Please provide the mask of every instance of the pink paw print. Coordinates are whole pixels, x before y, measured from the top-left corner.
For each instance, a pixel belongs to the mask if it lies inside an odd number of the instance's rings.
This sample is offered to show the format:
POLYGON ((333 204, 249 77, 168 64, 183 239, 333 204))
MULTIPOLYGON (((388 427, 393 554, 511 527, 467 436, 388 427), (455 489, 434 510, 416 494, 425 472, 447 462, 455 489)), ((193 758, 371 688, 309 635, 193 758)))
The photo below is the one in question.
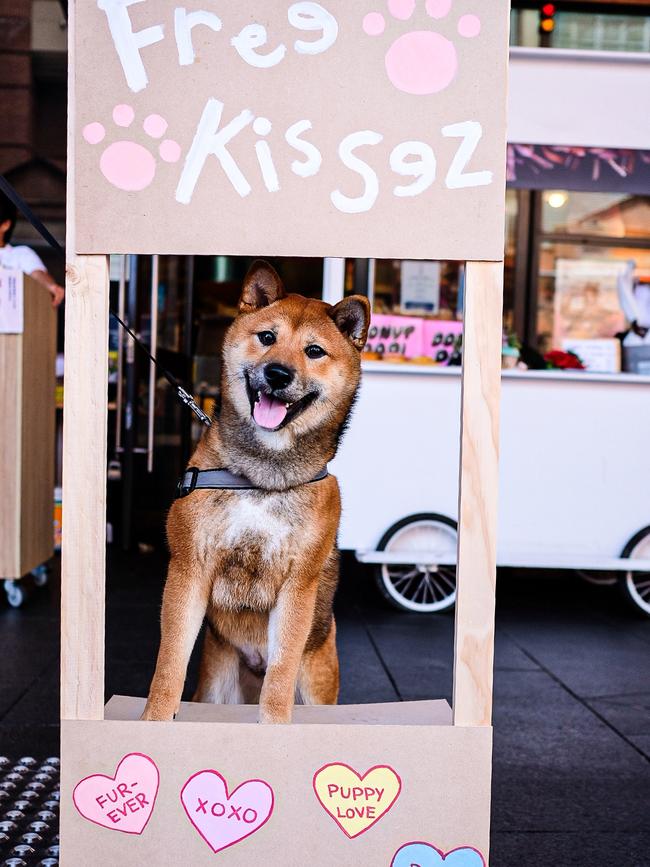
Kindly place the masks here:
MULTIPOLYGON (((434 30, 415 30, 406 33, 394 40, 386 52, 385 65, 389 79, 399 91, 416 95, 427 95, 437 93, 448 87, 455 77, 458 67, 458 58, 455 44, 434 30)), ((406 22, 413 16, 416 6, 416 0, 388 0, 388 9, 393 18, 406 22)), ((465 14, 460 17, 457 23, 457 31, 461 37, 472 38, 479 35, 482 23, 477 15, 465 14)), ((386 21, 382 12, 370 12, 363 18, 363 30, 369 36, 380 36, 385 32, 386 21)), ((430 18, 438 20, 447 16, 451 10, 452 0, 426 0, 425 9, 430 18)))
MULTIPOLYGON (((149 186, 155 178, 157 160, 148 148, 131 140, 119 140, 108 145, 102 152, 99 163, 101 172, 110 184, 121 190, 130 191, 140 191, 149 186)), ((162 139, 167 129, 167 121, 158 114, 151 114, 146 117, 143 123, 144 132, 153 139, 162 139)), ((181 153, 180 145, 172 139, 163 139, 158 146, 158 153, 163 162, 174 163, 180 159, 181 153)), ((113 121, 118 127, 129 128, 133 122, 136 113, 130 105, 120 104, 113 109, 113 121)), ((100 122, 92 122, 84 127, 82 133, 85 140, 93 146, 103 141, 106 135, 105 127, 100 122)))

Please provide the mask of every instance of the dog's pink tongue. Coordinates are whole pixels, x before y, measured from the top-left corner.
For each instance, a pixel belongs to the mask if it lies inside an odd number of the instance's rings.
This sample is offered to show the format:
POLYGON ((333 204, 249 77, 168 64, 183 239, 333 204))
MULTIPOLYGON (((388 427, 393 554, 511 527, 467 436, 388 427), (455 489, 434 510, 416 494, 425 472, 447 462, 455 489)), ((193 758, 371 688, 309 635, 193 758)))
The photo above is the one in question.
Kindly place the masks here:
POLYGON ((256 422, 259 426, 269 429, 273 429, 279 426, 283 421, 287 413, 287 409, 284 402, 278 400, 272 396, 262 393, 259 400, 254 404, 253 415, 256 422))

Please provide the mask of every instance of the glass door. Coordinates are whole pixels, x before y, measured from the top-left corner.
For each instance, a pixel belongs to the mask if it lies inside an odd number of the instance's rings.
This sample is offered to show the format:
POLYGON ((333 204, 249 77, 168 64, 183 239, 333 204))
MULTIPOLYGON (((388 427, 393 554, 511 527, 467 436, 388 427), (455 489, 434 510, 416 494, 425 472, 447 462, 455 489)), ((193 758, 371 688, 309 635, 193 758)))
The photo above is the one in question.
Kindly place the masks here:
POLYGON ((576 192, 561 190, 548 190, 538 194, 539 229, 537 243, 534 283, 534 331, 536 347, 543 353, 553 349, 562 349, 565 340, 612 339, 625 330, 628 325, 617 291, 617 276, 632 262, 636 283, 650 284, 650 197, 612 193, 576 192))

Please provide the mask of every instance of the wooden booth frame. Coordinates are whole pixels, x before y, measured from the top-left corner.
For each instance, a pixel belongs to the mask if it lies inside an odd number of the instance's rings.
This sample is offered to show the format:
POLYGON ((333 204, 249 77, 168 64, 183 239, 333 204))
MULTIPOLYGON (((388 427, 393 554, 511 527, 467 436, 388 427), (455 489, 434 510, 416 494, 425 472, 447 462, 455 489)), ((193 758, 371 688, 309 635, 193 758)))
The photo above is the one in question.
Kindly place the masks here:
POLYGON ((388 867, 397 849, 411 841, 426 840, 442 854, 464 846, 479 851, 487 865, 489 845, 499 420, 501 361, 503 261, 468 261, 466 268, 462 381, 457 584, 452 711, 445 701, 296 709, 292 726, 256 726, 250 709, 184 704, 178 719, 171 723, 139 722, 144 700, 116 698, 104 706, 105 634, 105 557, 109 262, 108 255, 76 255, 75 144, 74 7, 71 3, 68 195, 65 404, 63 438, 63 499, 65 511, 62 558, 61 659, 61 864, 70 867, 86 864, 212 864, 216 857, 229 865, 249 865, 256 858, 267 865, 301 865, 309 852, 313 863, 388 867), (178 795, 191 772, 205 768, 218 769, 233 789, 248 778, 279 779, 272 822, 257 835, 216 856, 186 820, 178 795), (121 758, 130 753, 143 753, 153 758, 161 775, 156 807, 143 834, 118 834, 87 822, 75 809, 71 796, 76 784, 91 773, 113 774, 121 758), (325 813, 311 791, 314 772, 329 762, 347 763, 362 774, 375 765, 389 765, 399 773, 402 790, 389 815, 355 840, 349 840, 325 813))

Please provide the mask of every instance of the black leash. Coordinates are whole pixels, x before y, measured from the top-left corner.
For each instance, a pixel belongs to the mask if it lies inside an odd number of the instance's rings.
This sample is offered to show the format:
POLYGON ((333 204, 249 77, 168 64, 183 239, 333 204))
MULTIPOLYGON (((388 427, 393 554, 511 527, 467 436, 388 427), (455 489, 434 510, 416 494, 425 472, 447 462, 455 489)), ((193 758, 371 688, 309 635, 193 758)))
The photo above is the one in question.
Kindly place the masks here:
MULTIPOLYGON (((211 419, 196 403, 194 399, 172 374, 161 365, 125 322, 113 310, 109 309, 110 313, 124 330, 128 333, 136 345, 151 361, 175 390, 179 400, 189 408, 201 422, 207 426, 211 426, 211 419)), ((0 189, 18 209, 33 227, 61 258, 65 261, 65 252, 63 248, 50 232, 40 219, 2 174, 0 174, 0 189)))

